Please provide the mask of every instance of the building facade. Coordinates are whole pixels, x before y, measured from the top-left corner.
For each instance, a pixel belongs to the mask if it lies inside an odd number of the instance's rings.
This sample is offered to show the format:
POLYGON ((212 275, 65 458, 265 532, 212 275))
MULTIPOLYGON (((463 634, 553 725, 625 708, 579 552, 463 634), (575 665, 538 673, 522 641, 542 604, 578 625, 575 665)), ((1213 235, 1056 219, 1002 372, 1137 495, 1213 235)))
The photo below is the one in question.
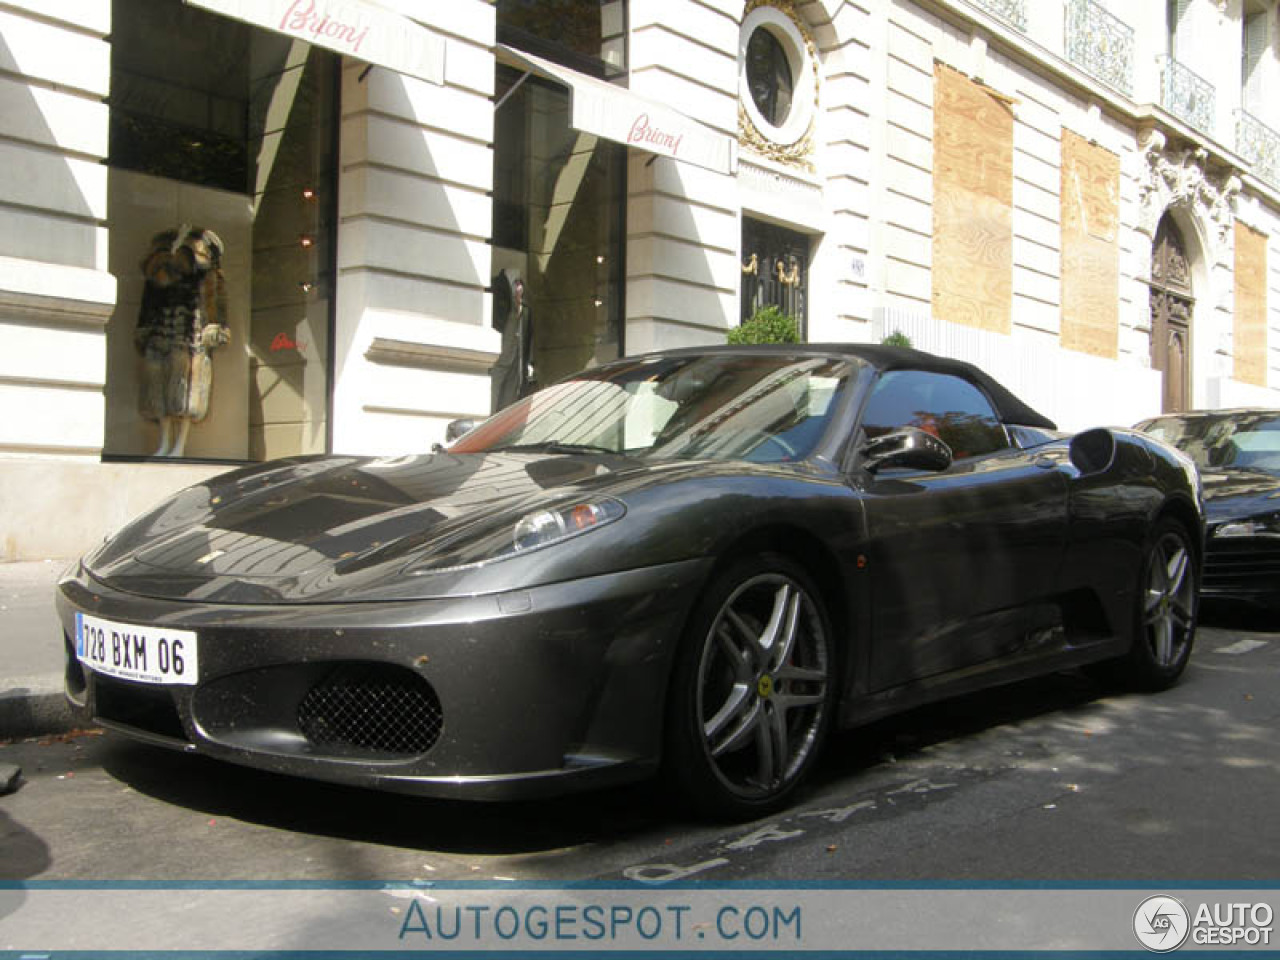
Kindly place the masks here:
POLYGON ((428 450, 454 418, 479 416, 571 371, 627 353, 722 341, 728 328, 769 304, 795 316, 807 341, 869 341, 904 333, 917 347, 978 362, 1065 428, 1130 423, 1165 409, 1280 404, 1280 116, 1280 31, 1275 0, 807 0, 40 0, 12 0, 0 19, 0 560, 76 554, 163 494, 248 461, 320 453, 401 455, 428 450))

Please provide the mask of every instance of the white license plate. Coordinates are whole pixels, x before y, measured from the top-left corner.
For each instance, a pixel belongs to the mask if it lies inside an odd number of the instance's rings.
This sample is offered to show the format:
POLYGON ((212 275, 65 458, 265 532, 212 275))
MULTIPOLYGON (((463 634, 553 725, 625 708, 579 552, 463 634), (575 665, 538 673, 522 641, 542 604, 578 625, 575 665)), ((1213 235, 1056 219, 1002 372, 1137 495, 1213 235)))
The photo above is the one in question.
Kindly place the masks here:
POLYGON ((180 684, 193 685, 198 682, 197 636, 194 631, 128 624, 106 620, 81 613, 76 613, 76 655, 81 662, 95 671, 122 679, 159 684, 180 684))

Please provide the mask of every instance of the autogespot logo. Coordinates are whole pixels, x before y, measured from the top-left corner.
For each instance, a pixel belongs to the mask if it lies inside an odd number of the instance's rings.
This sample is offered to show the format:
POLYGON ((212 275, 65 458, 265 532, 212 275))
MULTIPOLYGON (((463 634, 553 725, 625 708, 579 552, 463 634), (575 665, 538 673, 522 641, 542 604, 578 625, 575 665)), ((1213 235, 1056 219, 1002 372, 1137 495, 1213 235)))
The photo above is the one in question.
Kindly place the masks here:
POLYGON ((1134 932, 1141 944, 1150 951, 1162 953, 1177 949, 1186 941, 1190 925, 1190 916, 1181 902, 1171 896, 1158 895, 1147 898, 1140 904, 1134 915, 1133 922, 1134 932))

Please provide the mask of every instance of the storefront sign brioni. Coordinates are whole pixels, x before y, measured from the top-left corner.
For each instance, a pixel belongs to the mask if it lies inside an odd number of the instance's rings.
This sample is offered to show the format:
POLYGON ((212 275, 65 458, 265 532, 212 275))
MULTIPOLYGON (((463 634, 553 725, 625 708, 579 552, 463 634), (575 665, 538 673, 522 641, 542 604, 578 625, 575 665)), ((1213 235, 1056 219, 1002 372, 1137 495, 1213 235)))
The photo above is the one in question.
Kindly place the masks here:
POLYGON ((301 39, 322 47, 437 84, 444 83, 445 42, 443 38, 410 19, 362 0, 184 0, 190 4, 261 27, 301 39))
POLYGON ((595 79, 577 77, 572 85, 571 124, 577 129, 662 156, 692 163, 723 173, 731 173, 735 166, 732 140, 702 126, 692 119, 662 105, 641 99, 627 91, 595 79))
POLYGON ((663 130, 651 121, 647 112, 638 116, 633 123, 627 138, 627 144, 642 144, 657 152, 679 158, 679 149, 684 135, 663 130))
POLYGON ((698 165, 722 174, 733 174, 737 168, 736 140, 710 128, 664 104, 646 99, 598 78, 585 75, 522 50, 499 44, 497 50, 499 61, 560 83, 570 91, 570 124, 574 129, 645 151, 698 165))

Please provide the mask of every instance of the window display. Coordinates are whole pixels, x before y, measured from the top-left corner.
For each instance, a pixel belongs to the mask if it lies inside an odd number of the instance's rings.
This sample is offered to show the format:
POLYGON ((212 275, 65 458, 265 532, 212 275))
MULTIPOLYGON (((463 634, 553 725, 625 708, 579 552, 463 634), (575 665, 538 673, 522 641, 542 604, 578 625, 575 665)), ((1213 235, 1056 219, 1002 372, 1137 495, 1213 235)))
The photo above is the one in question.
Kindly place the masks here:
POLYGON ((335 154, 338 57, 321 49, 171 0, 113 0, 108 193, 111 271, 117 279, 117 307, 109 324, 105 452, 108 457, 183 457, 219 460, 258 460, 328 449, 329 349, 332 310, 335 154))
POLYGON ((143 360, 139 413, 159 427, 160 443, 153 456, 182 456, 191 424, 206 418, 212 386, 212 350, 229 342, 224 278, 221 270, 222 242, 213 231, 187 225, 155 235, 151 252, 141 264, 146 284, 133 342, 143 360))
POLYGON ((532 391, 592 365, 621 356, 625 182, 625 147, 570 127, 568 92, 562 87, 500 67, 497 96, 502 105, 496 111, 493 246, 493 327, 503 335, 501 354, 491 371, 493 410, 497 410, 532 391))

